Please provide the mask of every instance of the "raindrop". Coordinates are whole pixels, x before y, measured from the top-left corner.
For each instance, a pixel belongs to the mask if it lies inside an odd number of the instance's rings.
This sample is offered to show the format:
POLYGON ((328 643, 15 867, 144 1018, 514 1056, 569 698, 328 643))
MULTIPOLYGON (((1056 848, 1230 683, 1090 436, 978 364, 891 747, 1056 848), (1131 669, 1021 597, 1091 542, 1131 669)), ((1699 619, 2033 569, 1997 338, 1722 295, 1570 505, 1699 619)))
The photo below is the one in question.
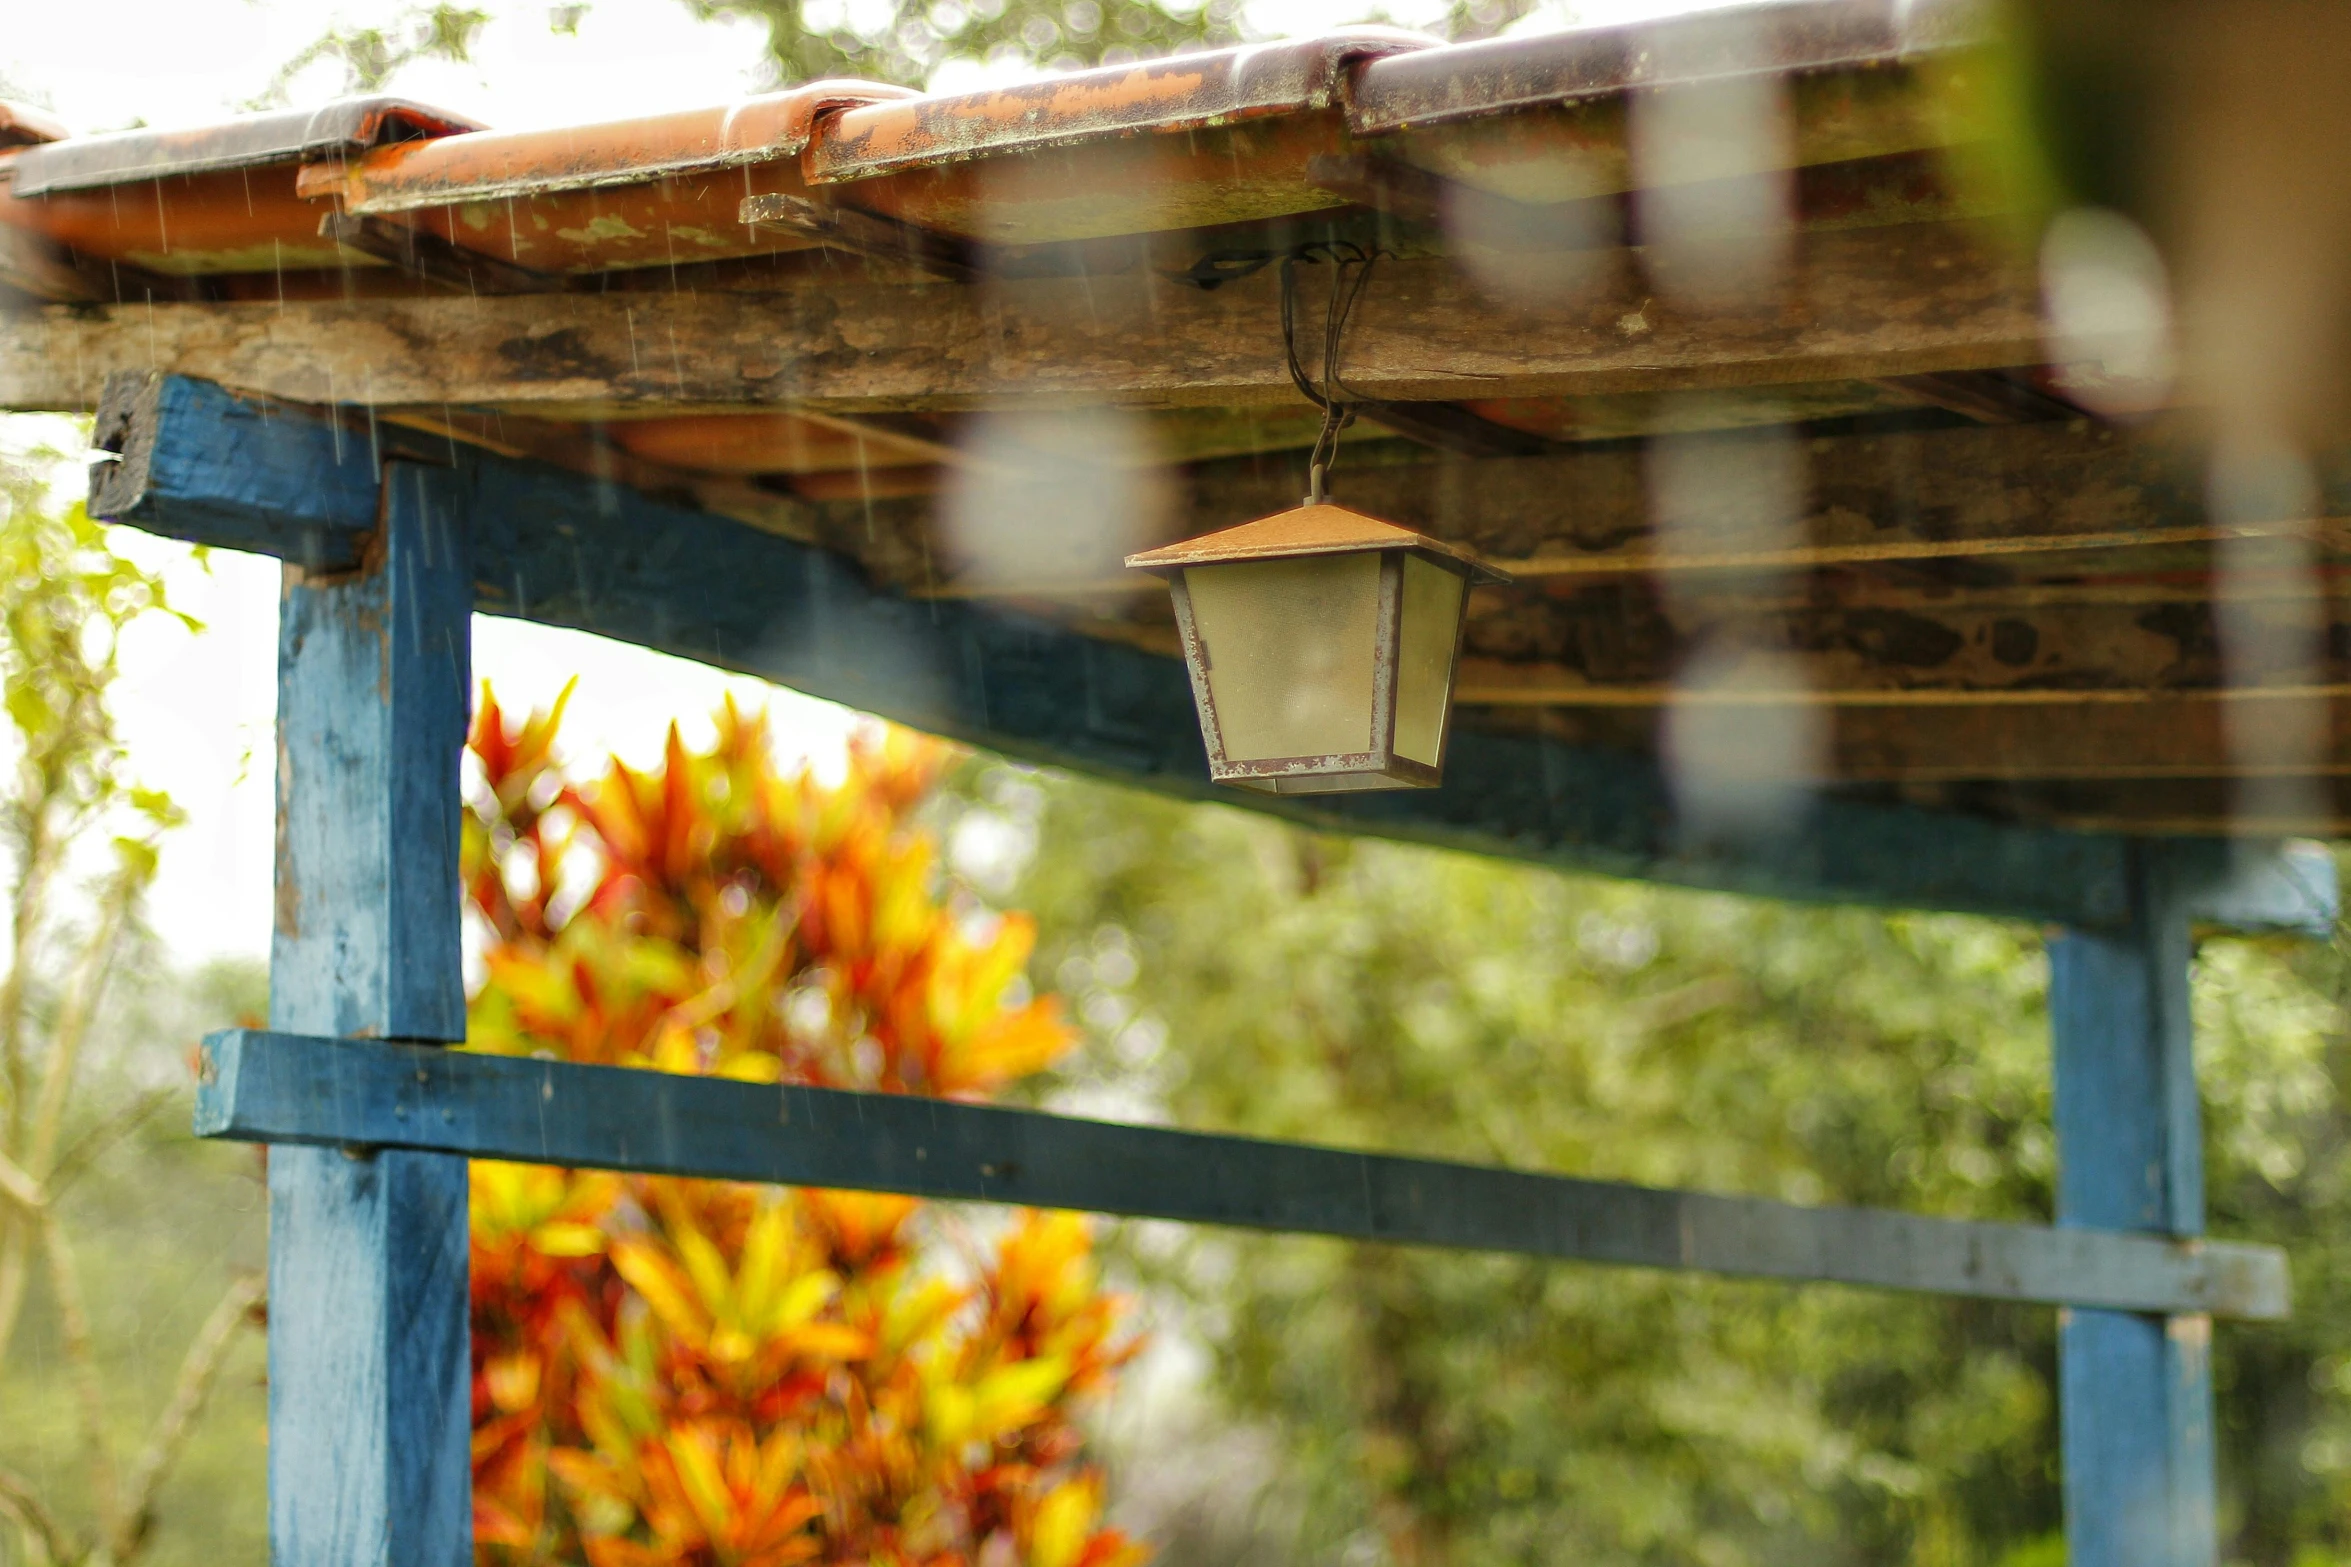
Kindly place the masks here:
MULTIPOLYGON (((1797 654, 1756 640, 1751 628, 1716 620, 1693 631, 1663 717, 1660 747, 1684 831, 1699 839, 1749 839, 1789 828, 1827 772, 1831 737, 1826 707, 1811 699, 1812 673, 1797 654)), ((1770 556, 1800 545, 1807 486, 1802 450, 1784 429, 1734 434, 1706 433, 1658 437, 1647 449, 1651 515, 1660 554, 1686 558, 1714 553, 1770 556)), ((1715 572, 1708 603, 1781 597, 1793 588, 1790 570, 1765 566, 1737 573, 1737 593, 1715 572)), ((1659 586, 1671 614, 1685 626, 1698 617, 1701 605, 1687 593, 1681 572, 1666 571, 1659 586)))
POLYGON ((1723 11, 1703 28, 1677 29, 1658 34, 1659 73, 1666 78, 1704 75, 1633 98, 1629 128, 1637 234, 1650 277, 1662 298, 1678 303, 1709 308, 1755 300, 1777 291, 1785 276, 1791 243, 1793 130, 1784 77, 1764 67, 1767 42, 1755 19, 1723 11), (1756 68, 1724 75, 1724 61, 1750 57, 1756 68))
POLYGON ((2118 212, 2084 208, 2064 212, 2049 225, 2041 244, 2040 267, 2050 349, 2060 386, 2081 405, 2108 416, 2143 413, 2164 405, 2177 370, 2170 286, 2162 258, 2145 232, 2118 212))
POLYGON ((957 580, 994 589, 1091 584, 1124 579, 1123 556, 1165 536, 1170 499, 1154 469, 1155 452, 1141 417, 1124 409, 1100 408, 984 414, 973 421, 959 443, 965 455, 943 507, 946 537, 959 566, 957 580))

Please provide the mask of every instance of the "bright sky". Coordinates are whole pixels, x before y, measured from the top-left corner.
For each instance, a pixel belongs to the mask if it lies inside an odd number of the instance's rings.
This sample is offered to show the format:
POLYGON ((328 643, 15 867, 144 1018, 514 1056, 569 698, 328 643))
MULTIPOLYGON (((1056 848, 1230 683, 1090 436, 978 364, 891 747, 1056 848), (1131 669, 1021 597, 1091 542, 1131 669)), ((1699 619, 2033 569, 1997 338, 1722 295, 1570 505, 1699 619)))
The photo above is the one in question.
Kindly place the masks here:
MULTIPOLYGON (((313 0, 82 0, 78 5, 27 2, 9 7, 7 52, 0 56, 0 80, 46 104, 77 131, 209 121, 265 91, 280 66, 333 24, 380 25, 401 10, 399 0, 320 4, 313 0)), ((572 37, 553 34, 543 0, 476 0, 493 18, 479 36, 472 65, 420 62, 395 79, 393 90, 501 127, 573 123, 722 101, 752 88, 760 56, 761 29, 749 22, 696 22, 681 0, 590 0, 572 37)), ((1402 26, 1427 25, 1444 15, 1446 0, 1249 0, 1251 27, 1268 36, 1305 34, 1383 14, 1402 26)), ((1689 0, 1548 0, 1516 30, 1616 22, 1694 7, 1689 0)), ((323 63, 293 85, 297 103, 330 97, 340 86, 337 68, 323 63)), ((879 0, 809 0, 813 9, 867 10, 879 0)), ((971 68, 932 84, 945 90, 970 84, 971 68)))
MULTIPOLYGON (((168 848, 150 917, 177 957, 266 953, 269 933, 272 804, 268 736, 273 711, 277 570, 274 562, 219 553, 200 568, 185 549, 125 532, 123 548, 164 571, 176 602, 210 628, 197 637, 157 623, 126 646, 117 710, 146 782, 169 789, 190 812, 190 824, 168 848)), ((382 23, 398 11, 396 1, 326 6, 311 0, 82 0, 82 4, 12 4, 0 83, 45 105, 77 132, 215 121, 265 90, 281 65, 335 22, 382 23)), ((762 35, 754 24, 695 22, 681 0, 592 0, 571 37, 551 32, 547 4, 484 0, 493 15, 468 66, 422 61, 394 81, 394 91, 503 127, 587 121, 723 101, 755 87, 762 35)), ((581 681, 566 728, 577 756, 611 752, 650 761, 672 717, 696 727, 728 691, 771 708, 784 749, 820 757, 835 753, 853 719, 840 708, 595 638, 507 622, 477 620, 474 665, 511 707, 550 702, 568 678, 581 681)), ((1298 35, 1366 18, 1372 0, 1251 0, 1249 22, 1264 35, 1298 35)), ((1554 0, 1521 28, 1610 22, 1687 8, 1686 0, 1554 0)), ((73 429, 65 421, 0 416, 0 445, 70 444, 73 429)), ((318 102, 340 90, 339 68, 325 63, 293 84, 295 102, 318 102)), ((1386 17, 1408 26, 1442 16, 1444 0, 1388 0, 1386 17)), ((932 84, 939 89, 978 85, 976 68, 960 69, 932 84)), ((814 0, 814 4, 864 6, 877 0, 814 0)))
MULTIPOLYGON (((116 548, 164 577, 173 606, 205 623, 199 636, 157 617, 135 626, 125 642, 113 706, 140 782, 167 790, 188 813, 189 823, 168 840, 149 908, 150 923, 176 958, 192 962, 216 955, 266 956, 270 934, 274 804, 270 736, 274 712, 279 567, 273 559, 216 551, 201 563, 189 547, 127 529, 114 529, 116 548)), ((641 766, 657 760, 668 726, 678 720, 689 741, 708 740, 710 716, 730 693, 743 706, 770 710, 781 754, 827 764, 859 720, 850 711, 757 681, 582 634, 479 616, 474 622, 474 670, 512 711, 552 704, 568 680, 579 683, 566 714, 567 747, 576 758, 616 755, 641 766)), ((71 420, 0 415, 0 447, 63 446, 76 438, 71 420)), ((59 469, 61 487, 78 484, 77 465, 59 469)))

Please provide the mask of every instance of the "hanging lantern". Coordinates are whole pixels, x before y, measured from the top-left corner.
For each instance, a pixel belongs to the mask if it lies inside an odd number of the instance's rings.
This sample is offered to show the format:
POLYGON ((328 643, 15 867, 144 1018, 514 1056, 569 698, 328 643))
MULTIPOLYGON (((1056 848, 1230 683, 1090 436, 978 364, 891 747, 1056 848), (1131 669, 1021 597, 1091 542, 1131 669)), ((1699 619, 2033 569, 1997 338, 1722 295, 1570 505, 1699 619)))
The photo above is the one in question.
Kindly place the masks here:
POLYGON ((1468 586, 1507 579, 1462 550, 1335 504, 1311 503, 1281 514, 1127 558, 1127 564, 1168 578, 1214 780, 1285 794, 1436 786, 1440 780, 1468 586))

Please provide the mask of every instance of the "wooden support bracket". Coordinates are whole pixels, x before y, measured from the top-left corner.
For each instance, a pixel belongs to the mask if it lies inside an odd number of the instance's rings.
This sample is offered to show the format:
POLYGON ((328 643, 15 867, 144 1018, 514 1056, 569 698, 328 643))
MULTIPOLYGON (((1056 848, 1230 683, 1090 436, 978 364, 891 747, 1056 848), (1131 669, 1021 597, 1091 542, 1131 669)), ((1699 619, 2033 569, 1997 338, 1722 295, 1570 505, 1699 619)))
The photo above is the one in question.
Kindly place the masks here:
POLYGON ((782 193, 769 193, 745 198, 738 217, 746 226, 779 228, 817 240, 826 246, 909 265, 954 282, 974 282, 983 274, 973 246, 963 240, 845 205, 782 193))
POLYGON ((457 245, 431 231, 383 217, 332 212, 321 219, 320 235, 348 249, 382 260, 406 274, 470 295, 556 292, 566 287, 566 279, 457 245))

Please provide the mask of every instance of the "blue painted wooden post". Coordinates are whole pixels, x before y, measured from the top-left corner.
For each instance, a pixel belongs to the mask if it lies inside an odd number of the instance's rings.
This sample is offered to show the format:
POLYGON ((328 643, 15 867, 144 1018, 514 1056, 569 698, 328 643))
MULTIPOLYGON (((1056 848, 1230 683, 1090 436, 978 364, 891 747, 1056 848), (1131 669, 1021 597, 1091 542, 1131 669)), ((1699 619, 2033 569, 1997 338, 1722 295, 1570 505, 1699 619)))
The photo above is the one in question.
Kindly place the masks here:
MULTIPOLYGON (((2067 932, 2051 946, 2059 1224, 2196 1236, 2203 1228, 2203 1172, 2189 1005, 2190 925, 2179 877, 2163 845, 2132 845, 2133 923, 2117 932, 2067 932)), ((2216 1554, 2209 1318, 2073 1309, 2063 1315, 2060 1337, 2061 1435, 2069 1567, 2211 1567, 2216 1554)))
MULTIPOLYGON (((460 934, 458 770, 467 714, 471 588, 452 474, 398 462, 387 467, 380 529, 356 571, 306 578, 290 566, 281 609, 278 716, 278 860, 270 1000, 273 1025, 324 1035, 446 1043, 464 1038, 460 934)), ((269 1490, 272 1558, 281 1567, 461 1567, 472 1559, 469 1456, 466 1160, 447 1154, 286 1147, 271 1153, 269 1490)))

